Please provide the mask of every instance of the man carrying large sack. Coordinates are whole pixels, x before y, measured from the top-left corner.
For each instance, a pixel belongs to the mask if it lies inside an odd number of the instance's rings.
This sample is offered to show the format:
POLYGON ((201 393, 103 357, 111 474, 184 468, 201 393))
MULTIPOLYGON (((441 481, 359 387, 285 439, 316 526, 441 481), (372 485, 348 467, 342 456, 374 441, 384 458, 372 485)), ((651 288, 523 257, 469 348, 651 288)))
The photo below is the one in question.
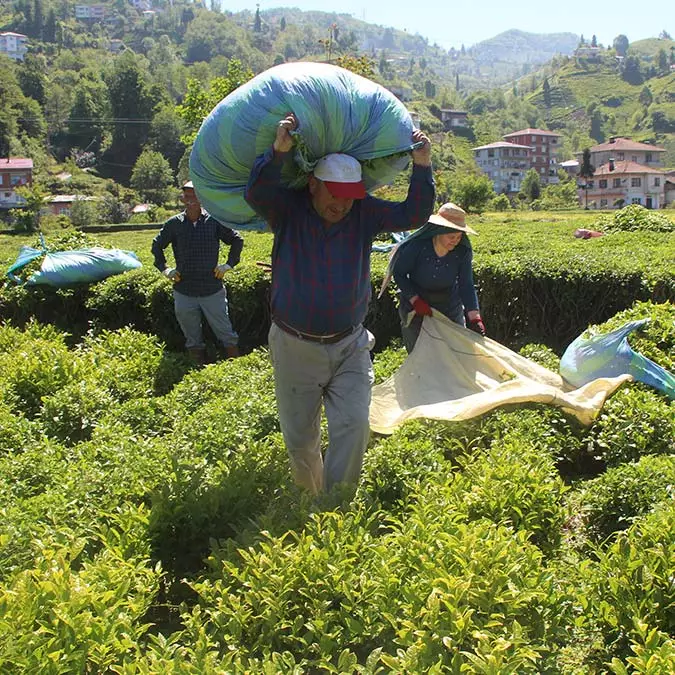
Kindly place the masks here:
POLYGON ((369 352, 375 339, 362 325, 371 295, 370 256, 372 241, 377 233, 415 229, 425 224, 433 211, 435 192, 431 168, 431 150, 429 138, 419 130, 413 131, 412 142, 420 146, 412 151, 413 166, 408 196, 404 202, 387 202, 366 194, 359 162, 348 154, 329 154, 318 161, 305 190, 291 190, 281 185, 283 163, 292 159, 293 135, 299 123, 294 113, 279 121, 273 146, 256 160, 246 191, 246 201, 268 224, 273 233, 271 310, 273 319, 269 334, 269 346, 275 374, 275 387, 280 423, 296 482, 316 494, 342 483, 356 485, 369 435, 368 410, 374 376, 369 352), (320 419, 322 401, 326 409, 329 443, 324 460, 321 453, 320 419))

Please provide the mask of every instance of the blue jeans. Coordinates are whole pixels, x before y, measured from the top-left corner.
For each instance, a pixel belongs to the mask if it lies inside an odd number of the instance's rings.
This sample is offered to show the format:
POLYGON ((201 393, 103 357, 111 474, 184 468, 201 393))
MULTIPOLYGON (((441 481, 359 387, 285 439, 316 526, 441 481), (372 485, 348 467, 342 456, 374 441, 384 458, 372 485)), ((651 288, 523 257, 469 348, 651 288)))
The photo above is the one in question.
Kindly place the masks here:
POLYGON ((229 318, 227 297, 225 287, 209 296, 188 296, 173 290, 175 315, 185 337, 187 349, 204 347, 202 324, 203 317, 207 320, 216 337, 223 346, 236 346, 238 342, 238 335, 234 330, 229 318))

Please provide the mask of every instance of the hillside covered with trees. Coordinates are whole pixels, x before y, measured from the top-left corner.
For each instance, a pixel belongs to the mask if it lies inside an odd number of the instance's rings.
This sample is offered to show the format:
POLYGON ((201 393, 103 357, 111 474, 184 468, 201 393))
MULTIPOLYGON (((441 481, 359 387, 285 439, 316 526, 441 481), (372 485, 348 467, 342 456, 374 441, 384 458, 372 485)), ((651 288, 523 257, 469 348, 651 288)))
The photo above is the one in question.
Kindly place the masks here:
MULTIPOLYGON (((150 10, 143 2, 103 2, 104 14, 96 18, 75 18, 75 1, 17 0, 0 8, 0 29, 28 35, 29 49, 22 62, 0 55, 3 77, 0 81, 0 156, 31 157, 34 162, 35 189, 42 194, 79 193, 103 196, 105 205, 97 217, 113 223, 128 217, 128 206, 140 200, 160 205, 173 199, 177 183, 187 175, 187 152, 202 119, 220 99, 252 76, 275 64, 298 60, 330 61, 359 72, 395 91, 406 92, 406 105, 420 114, 423 128, 434 135, 434 155, 440 197, 456 197, 465 180, 481 179, 470 148, 500 139, 502 135, 524 127, 548 128, 563 134, 563 158, 616 134, 666 146, 666 166, 675 166, 675 75, 672 71, 675 44, 666 32, 653 39, 633 43, 618 35, 611 47, 598 46, 594 58, 571 55, 578 38, 571 34, 535 35, 512 30, 466 49, 447 51, 420 36, 360 21, 349 15, 291 9, 229 13, 213 2, 211 10, 199 3, 157 1, 150 10), (440 110, 449 108, 469 111, 469 127, 456 136, 443 130, 440 110), (69 175, 67 184, 57 176, 69 175)), ((80 204, 79 221, 90 220, 92 205, 80 204)), ((481 188, 489 198, 489 182, 481 188)))

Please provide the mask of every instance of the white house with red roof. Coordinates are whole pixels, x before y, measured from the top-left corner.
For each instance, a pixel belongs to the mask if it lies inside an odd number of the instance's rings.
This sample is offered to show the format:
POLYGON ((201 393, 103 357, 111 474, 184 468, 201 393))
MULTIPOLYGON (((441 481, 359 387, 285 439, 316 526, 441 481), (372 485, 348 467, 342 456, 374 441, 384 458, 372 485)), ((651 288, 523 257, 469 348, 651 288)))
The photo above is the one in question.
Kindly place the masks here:
MULTIPOLYGON (((620 137, 612 137, 609 141, 590 148, 591 163, 597 167, 607 163, 611 159, 615 161, 628 161, 652 167, 662 167, 665 148, 620 137)), ((583 152, 574 153, 580 161, 582 158, 583 152)))
POLYGON ((502 136, 507 142, 522 145, 528 145, 531 149, 531 167, 538 172, 541 185, 555 184, 559 182, 557 170, 559 160, 560 134, 546 130, 534 128, 527 128, 502 136))
MULTIPOLYGON (((617 161, 611 160, 596 168, 592 179, 586 182, 589 208, 604 209, 617 209, 629 204, 639 204, 648 208, 656 209, 665 206, 666 200, 665 194, 666 178, 666 172, 660 169, 650 167, 631 161, 617 161)), ((579 192, 580 204, 585 198, 585 190, 580 188, 579 192)))
POLYGON ((15 190, 19 186, 32 184, 32 179, 33 161, 29 158, 0 158, 0 208, 8 209, 20 206, 24 203, 23 198, 18 195, 15 190))
POLYGON ((28 48, 28 37, 23 34, 12 32, 0 32, 0 53, 4 53, 10 58, 17 61, 23 61, 28 48))
MULTIPOLYGON (((593 178, 586 181, 589 208, 614 209, 633 203, 642 205, 648 208, 662 208, 667 204, 666 191, 667 174, 662 168, 665 148, 620 137, 615 137, 606 142, 589 148, 591 163, 595 168, 593 178)), ((584 188, 580 188, 579 193, 580 203, 584 203, 586 197, 584 188)), ((584 152, 576 153, 580 161, 584 152)))
POLYGON ((472 148, 475 160, 481 171, 489 177, 493 184, 495 192, 510 194, 519 192, 524 175, 531 167, 531 146, 505 142, 496 142, 489 144, 472 148))

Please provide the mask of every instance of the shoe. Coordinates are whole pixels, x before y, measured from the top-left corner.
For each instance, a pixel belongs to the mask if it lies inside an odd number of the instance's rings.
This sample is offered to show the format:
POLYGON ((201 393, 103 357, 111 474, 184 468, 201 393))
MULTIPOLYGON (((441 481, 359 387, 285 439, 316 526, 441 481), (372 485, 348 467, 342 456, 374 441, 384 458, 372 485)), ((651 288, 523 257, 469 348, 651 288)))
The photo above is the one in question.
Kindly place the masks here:
POLYGON ((241 355, 239 349, 237 345, 230 345, 225 347, 226 359, 232 359, 237 358, 241 355))
POLYGON ((187 350, 191 360, 198 366, 204 366, 206 362, 206 347, 196 347, 194 348, 189 348, 187 350))

